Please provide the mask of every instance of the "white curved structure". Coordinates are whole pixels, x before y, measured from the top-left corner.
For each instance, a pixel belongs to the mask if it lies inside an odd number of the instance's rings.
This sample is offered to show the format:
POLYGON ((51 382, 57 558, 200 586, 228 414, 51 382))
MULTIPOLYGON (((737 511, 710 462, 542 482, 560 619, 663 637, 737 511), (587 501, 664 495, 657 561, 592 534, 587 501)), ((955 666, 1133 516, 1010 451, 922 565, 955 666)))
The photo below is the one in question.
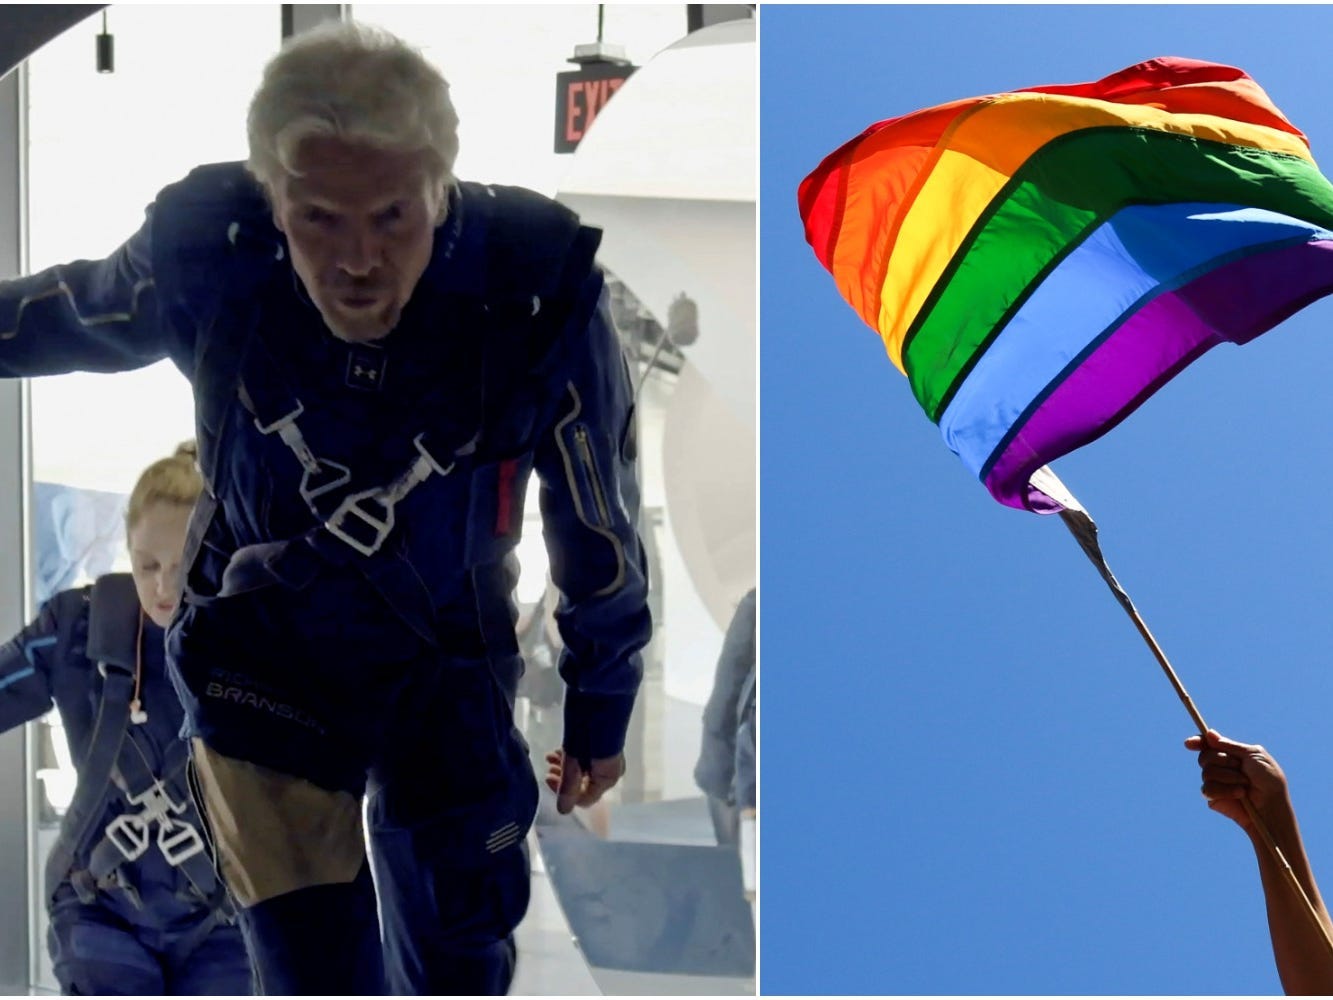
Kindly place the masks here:
POLYGON ((678 548, 699 596, 720 628, 725 628, 740 596, 756 582, 756 385, 757 381, 755 212, 757 175, 755 23, 746 20, 720 23, 691 34, 659 53, 627 81, 598 117, 578 149, 557 197, 605 232, 599 257, 665 325, 671 299, 683 291, 698 304, 699 337, 683 350, 689 362, 679 378, 665 417, 662 459, 667 509, 678 548))

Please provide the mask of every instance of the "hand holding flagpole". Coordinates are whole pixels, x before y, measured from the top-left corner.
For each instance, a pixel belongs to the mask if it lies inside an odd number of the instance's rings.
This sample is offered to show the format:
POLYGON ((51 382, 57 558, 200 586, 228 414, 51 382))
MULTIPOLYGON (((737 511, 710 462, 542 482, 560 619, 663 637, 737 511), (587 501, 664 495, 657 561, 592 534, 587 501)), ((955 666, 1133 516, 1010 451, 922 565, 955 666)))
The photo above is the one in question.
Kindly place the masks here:
MULTIPOLYGON (((1159 645, 1126 592, 1112 573, 1100 548, 1095 521, 1047 465, 1033 474, 1030 484, 1063 506, 1060 516, 1129 616, 1163 670, 1199 731, 1200 737, 1206 737, 1209 728, 1159 645)), ((1304 903, 1304 909, 1319 931, 1332 959, 1333 939, 1288 861, 1248 797, 1240 799, 1257 834, 1282 871, 1286 882, 1304 903)))

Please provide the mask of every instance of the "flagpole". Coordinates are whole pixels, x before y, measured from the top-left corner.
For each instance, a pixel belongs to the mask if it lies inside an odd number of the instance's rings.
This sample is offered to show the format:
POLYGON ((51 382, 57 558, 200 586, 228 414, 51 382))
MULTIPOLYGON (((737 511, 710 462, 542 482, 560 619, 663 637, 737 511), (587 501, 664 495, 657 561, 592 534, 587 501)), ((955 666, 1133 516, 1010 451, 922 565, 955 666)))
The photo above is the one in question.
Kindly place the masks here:
POLYGON ((1196 706, 1141 616, 1131 601, 1123 604, 1134 624, 1161 666, 1179 698, 1199 730, 1200 735, 1206 735, 1208 727, 1196 706))
MULTIPOLYGON (((1097 526, 1089 514, 1047 466, 1032 475, 1031 484, 1062 505, 1061 518, 1127 613, 1164 672, 1198 729, 1200 736, 1205 737, 1209 728, 1159 645, 1126 592, 1112 573, 1101 551, 1097 535, 1097 526)), ((1321 919, 1313 903, 1275 840, 1247 796, 1240 799, 1251 822, 1270 854, 1277 862, 1287 883, 1303 902, 1305 911, 1317 929, 1331 958, 1333 958, 1333 935, 1321 919)))

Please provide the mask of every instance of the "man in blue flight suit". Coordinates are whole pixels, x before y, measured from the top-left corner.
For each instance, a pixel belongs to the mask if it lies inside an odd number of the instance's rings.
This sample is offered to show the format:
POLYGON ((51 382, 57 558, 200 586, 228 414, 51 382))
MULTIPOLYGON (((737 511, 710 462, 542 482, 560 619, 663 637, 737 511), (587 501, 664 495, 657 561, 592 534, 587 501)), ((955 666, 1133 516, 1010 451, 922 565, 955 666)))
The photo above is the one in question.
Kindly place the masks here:
POLYGON ((106 260, 76 262, 0 286, 0 376, 133 368, 169 356, 193 383, 201 467, 208 487, 192 517, 184 599, 168 633, 168 663, 185 707, 195 786, 219 869, 234 896, 262 991, 270 993, 505 993, 513 977, 513 932, 529 901, 525 836, 536 810, 537 783, 511 711, 521 665, 514 631, 513 560, 528 478, 535 469, 564 645, 560 672, 567 685, 559 809, 595 803, 624 773, 623 745, 650 631, 643 550, 638 537, 632 390, 593 259, 599 236, 558 204, 526 191, 456 181, 457 123, 444 79, 415 51, 380 31, 342 23, 297 36, 270 63, 249 111, 249 162, 200 168, 157 196, 144 226, 106 260), (368 795, 369 865, 362 826, 362 795, 368 795))

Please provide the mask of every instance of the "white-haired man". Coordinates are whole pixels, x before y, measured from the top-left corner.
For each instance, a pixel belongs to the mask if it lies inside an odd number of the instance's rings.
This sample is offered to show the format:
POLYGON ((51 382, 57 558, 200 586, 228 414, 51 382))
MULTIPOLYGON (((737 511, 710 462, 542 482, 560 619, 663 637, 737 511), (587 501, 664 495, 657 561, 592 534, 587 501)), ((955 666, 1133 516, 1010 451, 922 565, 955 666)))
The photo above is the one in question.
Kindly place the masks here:
POLYGON ((106 260, 77 262, 0 285, 0 376, 131 368, 169 356, 193 383, 205 496, 194 512, 183 603, 168 634, 169 663, 186 711, 196 796, 209 822, 217 864, 235 898, 261 988, 270 994, 505 993, 514 974, 513 930, 528 905, 528 865, 523 841, 536 809, 537 784, 511 712, 520 663, 513 627, 513 558, 528 478, 536 470, 565 647, 561 672, 568 685, 557 797, 562 811, 593 803, 623 774, 623 746, 650 628, 637 510, 631 380, 603 304, 594 254, 599 236, 554 202, 523 190, 459 183, 453 176, 457 123, 444 78, 416 52, 385 32, 342 23, 297 36, 270 63, 250 108, 248 163, 204 166, 158 195, 143 228, 106 260), (365 858, 361 800, 367 792, 371 862, 365 858))

